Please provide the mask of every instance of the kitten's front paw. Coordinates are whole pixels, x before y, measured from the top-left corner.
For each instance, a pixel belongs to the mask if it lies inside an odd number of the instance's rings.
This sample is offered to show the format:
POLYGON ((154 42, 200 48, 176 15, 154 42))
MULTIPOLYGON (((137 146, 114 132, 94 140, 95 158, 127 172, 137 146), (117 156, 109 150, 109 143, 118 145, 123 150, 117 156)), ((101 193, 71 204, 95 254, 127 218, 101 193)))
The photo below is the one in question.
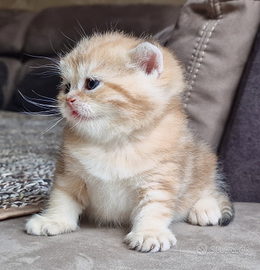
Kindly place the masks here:
POLYGON ((71 223, 71 224, 63 222, 58 220, 54 220, 50 218, 43 216, 37 214, 32 217, 26 224, 25 228, 27 233, 33 235, 40 235, 51 236, 59 234, 71 232, 76 230, 77 228, 77 224, 75 224, 71 223))
POLYGON ((217 225, 219 220, 221 217, 221 212, 216 200, 213 198, 204 198, 197 201, 190 211, 188 218, 188 222, 195 225, 205 226, 212 225, 217 225))
POLYGON ((166 230, 156 231, 152 231, 134 232, 130 232, 125 238, 125 243, 127 243, 130 249, 133 249, 142 252, 152 252, 165 251, 171 248, 171 246, 175 245, 177 241, 175 237, 169 229, 164 229, 166 230))

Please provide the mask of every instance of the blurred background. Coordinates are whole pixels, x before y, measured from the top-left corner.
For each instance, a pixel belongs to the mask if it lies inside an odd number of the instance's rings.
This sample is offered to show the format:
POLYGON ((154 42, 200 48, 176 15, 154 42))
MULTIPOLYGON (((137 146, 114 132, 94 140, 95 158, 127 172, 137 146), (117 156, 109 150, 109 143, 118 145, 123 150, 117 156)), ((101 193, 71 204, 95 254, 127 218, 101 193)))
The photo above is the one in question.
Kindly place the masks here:
POLYGON ((5 9, 3 8, 12 9, 24 9, 28 10, 37 11, 41 10, 45 8, 57 6, 75 5, 98 4, 150 4, 171 4, 176 5, 183 4, 187 1, 185 0, 1 0, 0 3, 0 9, 5 9))

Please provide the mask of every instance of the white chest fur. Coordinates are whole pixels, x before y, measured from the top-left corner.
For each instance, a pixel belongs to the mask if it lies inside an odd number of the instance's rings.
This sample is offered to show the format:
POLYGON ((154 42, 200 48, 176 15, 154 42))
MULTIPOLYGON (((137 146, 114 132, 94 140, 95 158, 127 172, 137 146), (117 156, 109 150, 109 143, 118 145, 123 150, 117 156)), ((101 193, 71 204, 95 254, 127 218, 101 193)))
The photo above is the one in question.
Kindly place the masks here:
POLYGON ((111 181, 103 182, 97 179, 96 180, 88 181, 87 184, 90 201, 90 206, 87 210, 87 214, 98 222, 106 221, 110 222, 111 221, 119 224, 124 223, 129 223, 132 211, 135 206, 137 198, 137 194, 123 182, 121 183, 117 181, 111 181))
POLYGON ((123 147, 107 147, 107 148, 89 144, 88 145, 82 144, 75 145, 69 148, 69 155, 76 159, 80 166, 84 171, 84 172, 105 182, 119 180, 120 182, 124 179, 130 179, 134 180, 136 176, 141 174, 144 172, 156 167, 158 164, 158 156, 155 155, 151 156, 149 152, 145 148, 143 143, 142 148, 138 145, 134 145, 134 146, 130 144, 123 147))
POLYGON ((90 202, 90 206, 87 210, 89 216, 99 222, 112 221, 118 223, 124 223, 129 222, 131 214, 137 203, 137 187, 136 176, 148 166, 148 164, 143 164, 138 156, 134 152, 123 155, 120 151, 107 151, 91 146, 85 147, 73 148, 73 151, 70 151, 70 155, 77 161, 73 166, 73 171, 78 173, 84 180, 87 186, 90 202))

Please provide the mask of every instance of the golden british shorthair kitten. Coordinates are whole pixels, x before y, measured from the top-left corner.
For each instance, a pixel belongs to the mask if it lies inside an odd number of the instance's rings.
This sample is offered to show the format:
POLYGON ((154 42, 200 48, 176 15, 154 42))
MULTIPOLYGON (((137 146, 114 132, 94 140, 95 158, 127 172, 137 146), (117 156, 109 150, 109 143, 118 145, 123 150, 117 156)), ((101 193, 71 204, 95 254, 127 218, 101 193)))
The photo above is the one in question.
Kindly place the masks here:
POLYGON ((63 146, 57 165, 53 187, 47 209, 40 214, 34 215, 26 224, 27 233, 34 235, 55 235, 75 231, 78 227, 79 215, 85 212, 90 219, 100 224, 112 223, 118 225, 130 225, 131 231, 125 236, 125 241, 131 249, 143 252, 154 252, 167 250, 176 243, 176 238, 169 228, 170 222, 184 220, 193 224, 204 226, 218 224, 224 226, 230 223, 234 215, 233 207, 224 191, 217 168, 217 158, 208 146, 194 138, 187 126, 187 117, 184 111, 181 96, 185 88, 183 70, 171 51, 148 39, 139 39, 119 33, 109 33, 101 35, 97 34, 90 38, 83 38, 72 51, 60 59, 59 68, 62 80, 61 90, 58 96, 58 106, 67 123, 64 132, 63 146))

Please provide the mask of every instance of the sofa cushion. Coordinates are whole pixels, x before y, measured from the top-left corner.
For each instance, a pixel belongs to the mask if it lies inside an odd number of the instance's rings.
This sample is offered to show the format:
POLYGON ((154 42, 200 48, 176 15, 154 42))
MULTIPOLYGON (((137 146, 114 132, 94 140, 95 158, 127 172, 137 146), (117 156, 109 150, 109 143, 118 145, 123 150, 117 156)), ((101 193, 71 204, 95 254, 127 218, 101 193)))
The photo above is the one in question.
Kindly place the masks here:
POLYGON ((4 102, 4 98, 3 87, 6 85, 7 81, 8 72, 6 67, 4 63, 0 62, 0 109, 3 108, 4 102))
POLYGON ((234 108, 230 116, 220 149, 221 159, 223 159, 224 169, 226 176, 226 180, 230 187, 230 190, 233 200, 237 201, 252 202, 260 202, 260 128, 260 45, 260 27, 259 29, 257 38, 242 79, 236 99, 234 108))
POLYGON ((142 5, 97 5, 75 6, 51 8, 41 11, 33 20, 28 29, 27 38, 24 49, 26 53, 38 55, 51 55, 62 50, 67 50, 66 47, 74 46, 74 43, 84 36, 91 35, 95 32, 101 32, 115 30, 125 31, 127 33, 132 33, 137 36, 154 34, 171 24, 174 24, 180 11, 180 7, 171 5, 142 5))
POLYGON ((31 22, 36 13, 28 11, 14 10, 10 9, 6 10, 2 9, 0 12, 0 54, 20 53, 22 50, 24 45, 25 37, 27 33, 28 26, 31 22))
POLYGON ((13 92, 15 92, 15 88, 16 88, 19 75, 22 65, 20 61, 13 58, 4 57, 0 57, 0 109, 6 109, 7 106, 12 98, 13 92))
POLYGON ((168 42, 168 46, 176 52, 178 57, 183 63, 186 69, 186 77, 188 89, 184 97, 184 102, 186 110, 191 119, 190 124, 191 128, 194 129, 198 136, 210 144, 212 148, 216 150, 223 132, 235 93, 256 33, 260 19, 260 1, 236 0, 216 0, 212 1, 206 0, 188 0, 185 6, 182 8, 180 16, 168 42))
POLYGON ((81 228, 73 233, 49 237, 27 235, 24 231, 26 217, 11 219, 0 222, 0 237, 1 241, 0 250, 0 264, 2 269, 9 270, 33 270, 38 269, 59 270, 86 270, 90 269, 101 270, 155 270, 162 269, 169 270, 173 269, 186 270, 199 269, 203 270, 214 269, 234 270, 239 269, 259 269, 260 261, 259 253, 260 247, 259 241, 260 227, 260 204, 246 203, 235 203, 236 219, 227 227, 212 226, 208 227, 193 226, 182 222, 169 225, 177 239, 177 243, 171 250, 154 254, 140 253, 128 249, 123 242, 123 238, 127 232, 125 228, 100 228, 81 221, 81 228))

